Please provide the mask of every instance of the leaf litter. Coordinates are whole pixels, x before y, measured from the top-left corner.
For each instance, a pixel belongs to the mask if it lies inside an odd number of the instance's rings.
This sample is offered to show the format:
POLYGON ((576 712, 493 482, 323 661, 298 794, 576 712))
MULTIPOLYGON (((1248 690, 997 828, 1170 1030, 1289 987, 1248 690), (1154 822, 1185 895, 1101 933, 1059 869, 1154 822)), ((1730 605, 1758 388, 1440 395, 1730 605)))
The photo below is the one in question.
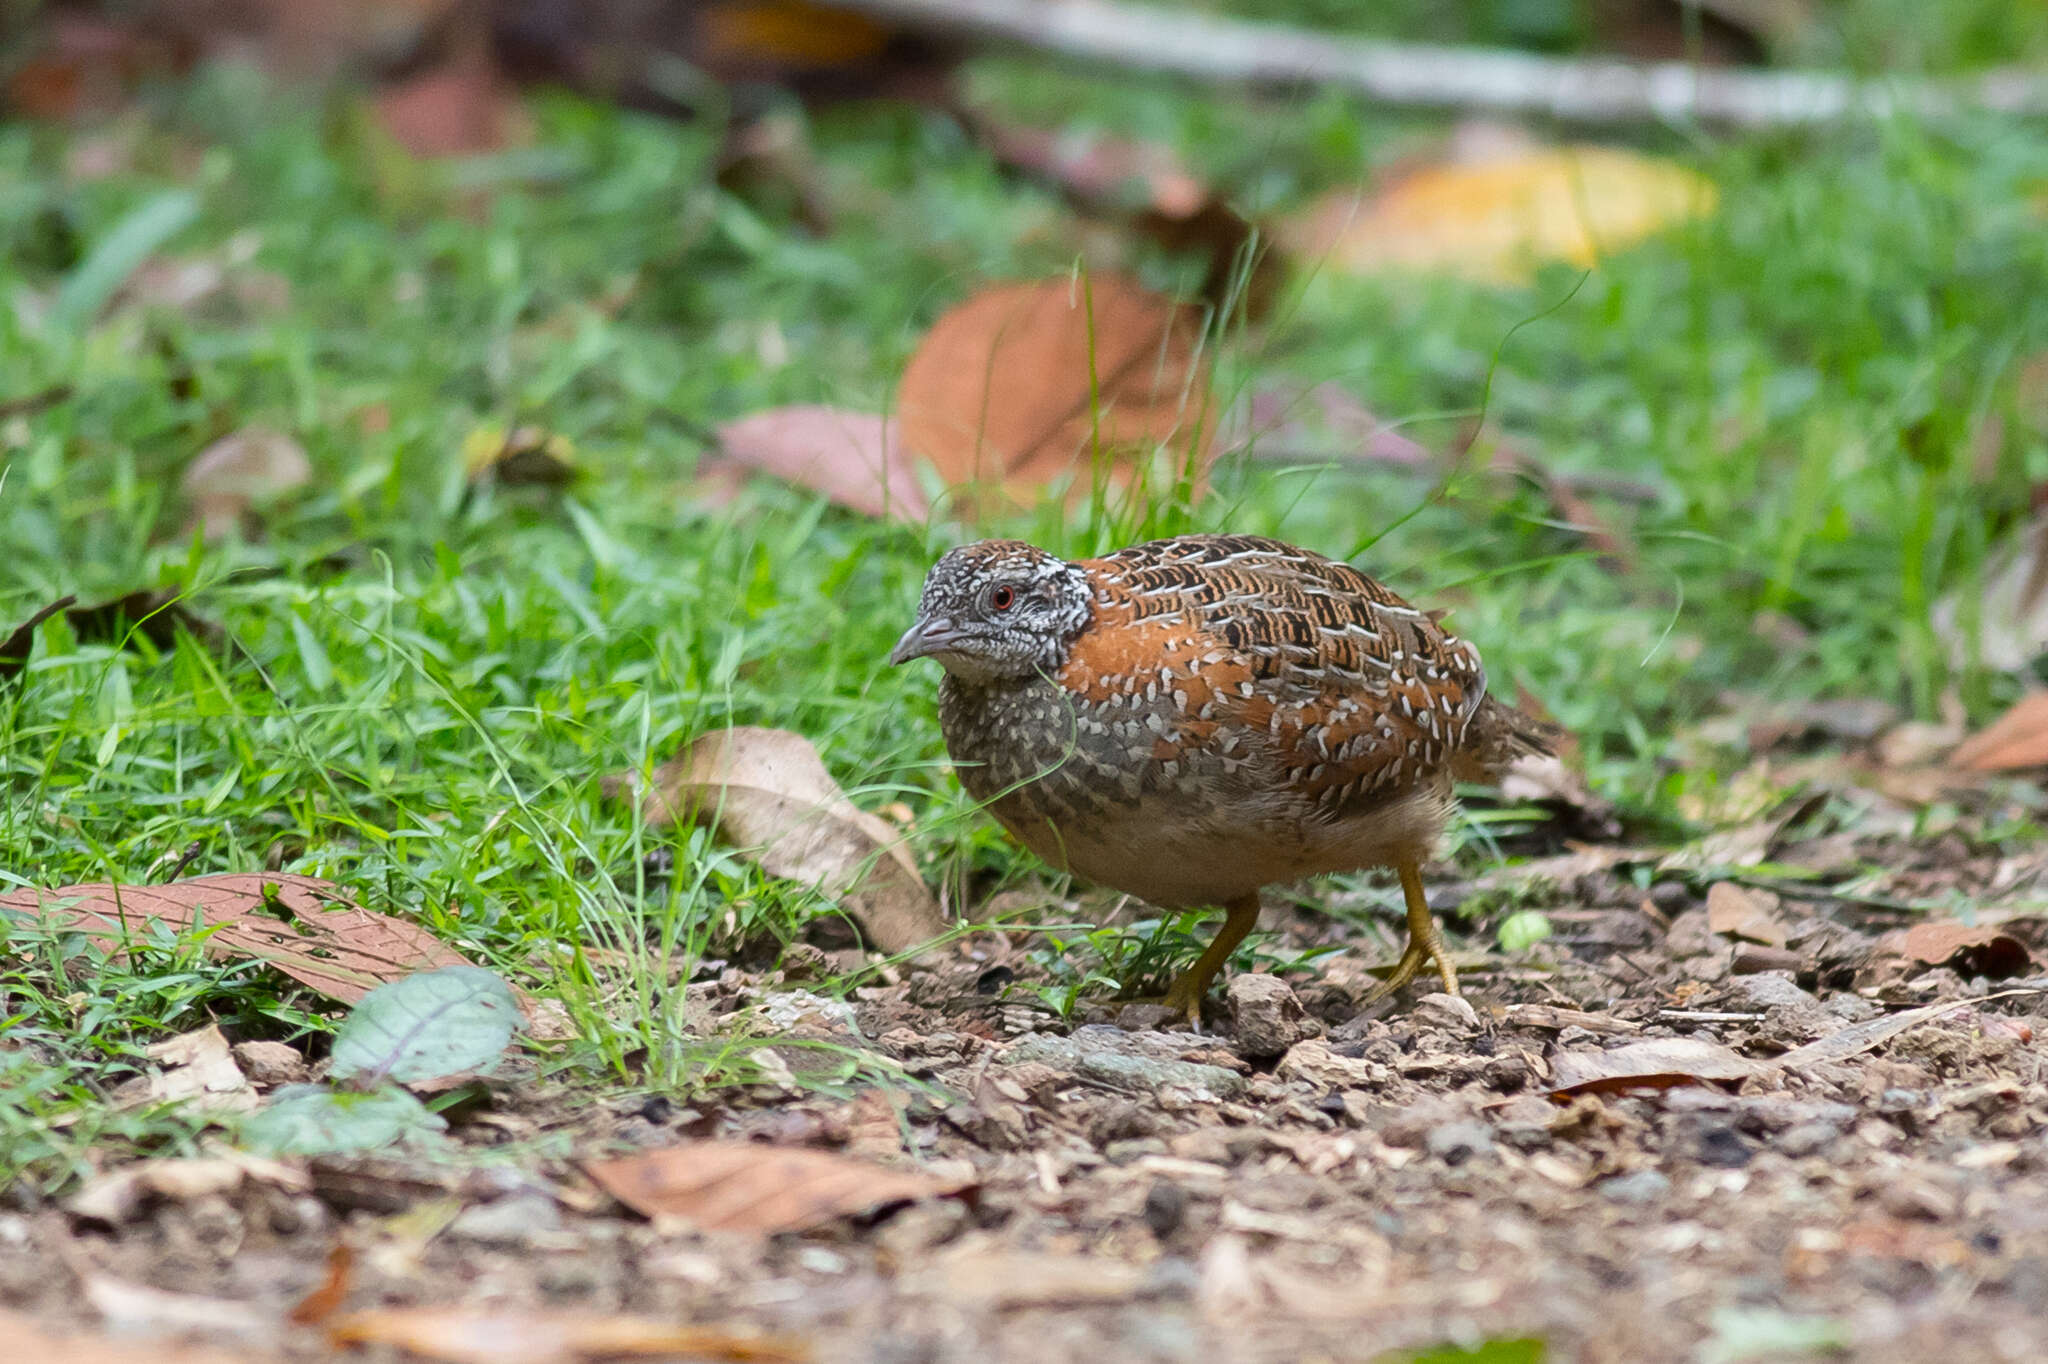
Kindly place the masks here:
POLYGON ((609 798, 635 802, 650 827, 699 821, 714 826, 727 841, 749 852, 769 874, 815 886, 844 905, 878 949, 894 953, 920 946, 946 932, 947 921, 920 874, 901 831, 854 805, 839 787, 808 740, 790 731, 740 726, 699 736, 676 757, 658 766, 644 785, 637 773, 616 774, 603 780, 609 798))

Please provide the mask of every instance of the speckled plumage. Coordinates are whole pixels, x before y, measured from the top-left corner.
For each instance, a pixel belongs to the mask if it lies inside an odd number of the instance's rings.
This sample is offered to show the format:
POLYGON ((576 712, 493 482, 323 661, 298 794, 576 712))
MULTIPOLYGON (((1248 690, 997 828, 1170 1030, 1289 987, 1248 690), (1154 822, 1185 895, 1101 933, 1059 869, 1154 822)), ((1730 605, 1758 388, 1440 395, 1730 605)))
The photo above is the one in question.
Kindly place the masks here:
POLYGON ((1018 839, 1049 862, 1165 907, 1241 903, 1268 883, 1377 864, 1411 868, 1427 857, 1451 811, 1454 777, 1484 778, 1551 740, 1547 727, 1489 697, 1478 650, 1352 566, 1268 538, 1197 534, 1150 542, 1073 564, 1018 541, 986 541, 948 552, 929 573, 917 621, 894 657, 933 656, 947 669, 940 693, 941 728, 964 784, 1018 839))

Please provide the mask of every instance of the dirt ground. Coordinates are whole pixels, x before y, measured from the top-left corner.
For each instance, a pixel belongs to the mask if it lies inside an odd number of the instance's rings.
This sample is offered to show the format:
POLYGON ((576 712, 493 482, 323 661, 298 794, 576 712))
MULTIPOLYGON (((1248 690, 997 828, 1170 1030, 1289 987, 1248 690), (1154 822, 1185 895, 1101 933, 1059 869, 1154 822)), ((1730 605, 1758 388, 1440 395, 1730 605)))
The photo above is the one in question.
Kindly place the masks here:
MULTIPOLYGON (((898 1062, 907 1081, 832 1098, 785 1080, 673 1101, 593 1095, 514 1066, 454 1117, 457 1143, 500 1160, 451 1164, 404 1156, 316 1159, 297 1190, 251 1176, 229 1191, 149 1199, 110 1218, 22 1202, 0 1216, 0 1309, 55 1333, 89 1329, 82 1293, 110 1329, 160 1336, 180 1320, 146 1289, 174 1292, 225 1359, 325 1358, 322 1328, 285 1324, 340 1237, 356 1248, 343 1307, 458 1303, 477 1310, 461 1358, 564 1358, 528 1334, 478 1335, 485 1320, 520 1308, 676 1319, 775 1344, 762 1355, 836 1361, 1369 1360, 1389 1351, 1497 1343, 1470 1359, 1534 1358, 1500 1341, 1536 1337, 1554 1360, 1630 1362, 1835 1357, 1891 1361, 2035 1361, 2048 1343, 2048 1070, 2035 1034, 2048 1007, 2035 902, 2048 859, 2003 857, 1958 838, 1913 844, 1834 837, 1774 849, 1772 866, 1862 865, 1855 896, 1710 890, 1620 850, 1577 850, 1513 872, 1516 885, 1540 884, 1558 935, 1510 961, 1453 925, 1470 1003, 1417 994, 1361 1011, 1357 1001, 1391 951, 1322 915, 1267 906, 1280 944, 1345 943, 1311 974, 1235 977, 1202 1034, 1157 1030, 1154 1010, 1103 1002, 1090 1018, 1063 1021, 1026 1000, 1031 957, 993 935, 965 942, 842 1005, 781 976, 729 968, 687 987, 706 1022, 832 1044, 777 1047, 792 1073, 853 1048, 898 1062), (732 1137, 935 1173, 964 1190, 772 1237, 703 1230, 627 1212, 563 1155, 657 1147, 732 1137), (1906 944, 1899 903, 1948 889, 1968 898, 1977 924, 1906 944), (1901 1007, 1954 1004, 1884 1037, 1901 1007), (1794 1050, 1834 1037, 1843 1056, 1794 1050)), ((1435 881, 1436 903, 1502 887, 1435 881)))

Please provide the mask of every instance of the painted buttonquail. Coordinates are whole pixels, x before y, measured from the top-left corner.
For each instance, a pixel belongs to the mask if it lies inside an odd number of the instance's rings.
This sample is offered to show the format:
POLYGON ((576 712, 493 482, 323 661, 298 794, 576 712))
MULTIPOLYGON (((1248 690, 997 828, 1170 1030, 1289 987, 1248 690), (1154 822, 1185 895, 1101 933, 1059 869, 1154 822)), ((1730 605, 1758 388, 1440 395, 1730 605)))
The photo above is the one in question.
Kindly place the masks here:
POLYGON ((1164 1002, 1196 1021, 1207 986, 1257 920, 1262 885, 1381 864, 1397 870, 1406 899, 1410 941, 1379 994, 1401 988, 1432 959, 1447 991, 1458 994, 1455 974, 1426 901, 1419 873, 1454 809, 1453 780, 1489 780, 1519 755, 1550 752, 1561 732, 1488 695, 1479 652, 1353 566, 1275 540, 1245 535, 1191 535, 1138 544, 1101 558, 1070 562, 1021 541, 983 541, 946 552, 927 575, 916 621, 893 649, 891 663, 931 657, 942 665, 941 730, 964 785, 1021 843, 1055 866, 1169 909, 1216 904, 1228 915, 1213 943, 1171 987, 1164 1002))

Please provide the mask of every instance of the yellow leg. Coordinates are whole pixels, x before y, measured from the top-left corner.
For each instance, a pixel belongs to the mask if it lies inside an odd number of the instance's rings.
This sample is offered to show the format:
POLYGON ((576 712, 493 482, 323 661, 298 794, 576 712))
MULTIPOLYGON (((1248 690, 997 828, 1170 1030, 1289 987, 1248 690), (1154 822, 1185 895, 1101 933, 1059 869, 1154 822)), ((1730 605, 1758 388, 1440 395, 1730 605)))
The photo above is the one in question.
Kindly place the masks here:
POLYGON ((1213 979, 1241 942, 1256 926, 1260 909, 1257 894, 1253 893, 1225 905, 1226 919, 1216 936, 1195 963, 1173 982, 1162 1001, 1166 1006, 1179 1012, 1193 1024, 1199 1024, 1201 1003, 1213 979))
POLYGON ((1396 864, 1406 901, 1409 936, 1404 952, 1385 981, 1368 992, 1365 1002, 1376 1002, 1402 988, 1418 974, 1425 963, 1434 960, 1446 993, 1461 997, 1456 975, 1437 924, 1428 906, 1417 862, 1404 860, 1396 864))

